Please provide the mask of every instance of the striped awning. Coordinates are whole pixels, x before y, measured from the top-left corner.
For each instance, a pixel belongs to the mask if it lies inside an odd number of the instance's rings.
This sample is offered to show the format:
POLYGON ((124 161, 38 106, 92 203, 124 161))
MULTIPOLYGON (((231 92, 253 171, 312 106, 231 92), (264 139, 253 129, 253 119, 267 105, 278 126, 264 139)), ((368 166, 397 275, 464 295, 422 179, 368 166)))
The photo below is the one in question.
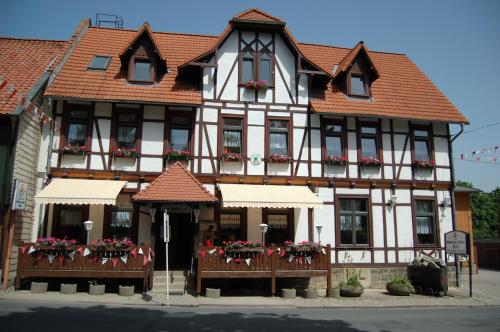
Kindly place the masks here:
POLYGON ((57 178, 52 180, 51 183, 35 196, 35 202, 43 204, 51 204, 100 205, 116 205, 118 196, 123 187, 126 185, 126 181, 102 180, 64 179, 57 178))
POLYGON ((307 186, 260 185, 225 184, 219 184, 219 188, 222 194, 222 207, 245 207, 268 208, 319 208, 323 207, 323 203, 307 186))

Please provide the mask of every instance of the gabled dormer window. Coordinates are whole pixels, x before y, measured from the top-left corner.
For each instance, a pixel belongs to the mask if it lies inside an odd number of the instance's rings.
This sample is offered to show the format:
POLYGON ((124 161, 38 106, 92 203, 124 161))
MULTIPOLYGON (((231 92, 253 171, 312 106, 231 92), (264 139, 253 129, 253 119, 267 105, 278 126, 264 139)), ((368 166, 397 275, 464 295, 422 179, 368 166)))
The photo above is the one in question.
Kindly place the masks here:
POLYGON ((362 96, 364 97, 369 95, 368 90, 369 92, 369 88, 367 84, 367 81, 364 75, 360 74, 352 73, 350 75, 349 94, 351 95, 358 96, 362 96))
POLYGON ((134 61, 132 71, 131 69, 132 75, 132 81, 148 82, 152 82, 153 80, 153 69, 151 61, 149 59, 139 58, 135 58, 134 61))
POLYGON ((274 62, 273 55, 267 52, 253 53, 246 51, 240 55, 240 66, 239 85, 246 85, 247 87, 256 89, 267 88, 273 86, 273 64, 274 62))

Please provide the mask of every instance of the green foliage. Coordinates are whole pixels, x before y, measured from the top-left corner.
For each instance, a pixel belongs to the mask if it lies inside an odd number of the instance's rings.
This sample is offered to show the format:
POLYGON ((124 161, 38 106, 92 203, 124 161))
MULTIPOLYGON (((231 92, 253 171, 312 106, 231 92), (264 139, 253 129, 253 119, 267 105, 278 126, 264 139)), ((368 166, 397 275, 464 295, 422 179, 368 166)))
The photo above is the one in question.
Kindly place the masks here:
POLYGON ((350 276, 347 279, 345 284, 348 286, 357 287, 361 286, 360 278, 360 274, 354 271, 354 273, 350 276))
POLYGON ((412 287, 412 286, 406 275, 402 276, 395 275, 387 284, 387 285, 398 284, 403 285, 408 287, 412 287))
MULTIPOLYGON (((473 223, 474 239, 493 238, 500 238, 500 187, 498 187, 490 193, 485 192, 471 193, 471 210, 473 223)), ((472 188, 473 186, 471 183, 462 181, 457 181, 457 185, 472 188)))

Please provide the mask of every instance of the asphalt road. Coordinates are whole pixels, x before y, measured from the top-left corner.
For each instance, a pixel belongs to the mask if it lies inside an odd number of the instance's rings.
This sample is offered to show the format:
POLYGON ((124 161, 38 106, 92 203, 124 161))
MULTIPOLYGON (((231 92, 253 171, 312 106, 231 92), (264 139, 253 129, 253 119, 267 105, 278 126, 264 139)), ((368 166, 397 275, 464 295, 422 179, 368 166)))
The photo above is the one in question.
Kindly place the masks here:
POLYGON ((98 305, 87 303, 67 303, 45 302, 30 303, 19 301, 0 301, 0 332, 42 332, 46 331, 91 332, 119 332, 132 331, 136 332, 195 331, 274 331, 349 332, 372 331, 382 332, 395 331, 455 332, 462 331, 500 331, 500 307, 458 308, 388 309, 300 309, 278 308, 184 308, 117 306, 98 305))

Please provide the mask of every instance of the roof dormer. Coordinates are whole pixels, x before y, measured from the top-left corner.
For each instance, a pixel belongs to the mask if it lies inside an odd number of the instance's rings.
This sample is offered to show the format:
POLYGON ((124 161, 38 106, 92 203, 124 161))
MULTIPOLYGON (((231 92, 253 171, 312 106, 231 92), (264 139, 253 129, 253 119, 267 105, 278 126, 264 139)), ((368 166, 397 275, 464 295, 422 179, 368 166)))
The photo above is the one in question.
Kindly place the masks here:
POLYGON ((346 55, 339 64, 334 74, 334 79, 346 95, 353 97, 363 98, 367 98, 371 97, 371 86, 374 81, 379 78, 379 73, 374 63, 371 58, 368 50, 363 41, 361 41, 346 55))
POLYGON ((152 84, 159 81, 162 75, 167 72, 167 66, 166 61, 159 48, 149 24, 145 22, 142 27, 122 51, 120 55, 123 70, 129 82, 143 84, 152 84))

